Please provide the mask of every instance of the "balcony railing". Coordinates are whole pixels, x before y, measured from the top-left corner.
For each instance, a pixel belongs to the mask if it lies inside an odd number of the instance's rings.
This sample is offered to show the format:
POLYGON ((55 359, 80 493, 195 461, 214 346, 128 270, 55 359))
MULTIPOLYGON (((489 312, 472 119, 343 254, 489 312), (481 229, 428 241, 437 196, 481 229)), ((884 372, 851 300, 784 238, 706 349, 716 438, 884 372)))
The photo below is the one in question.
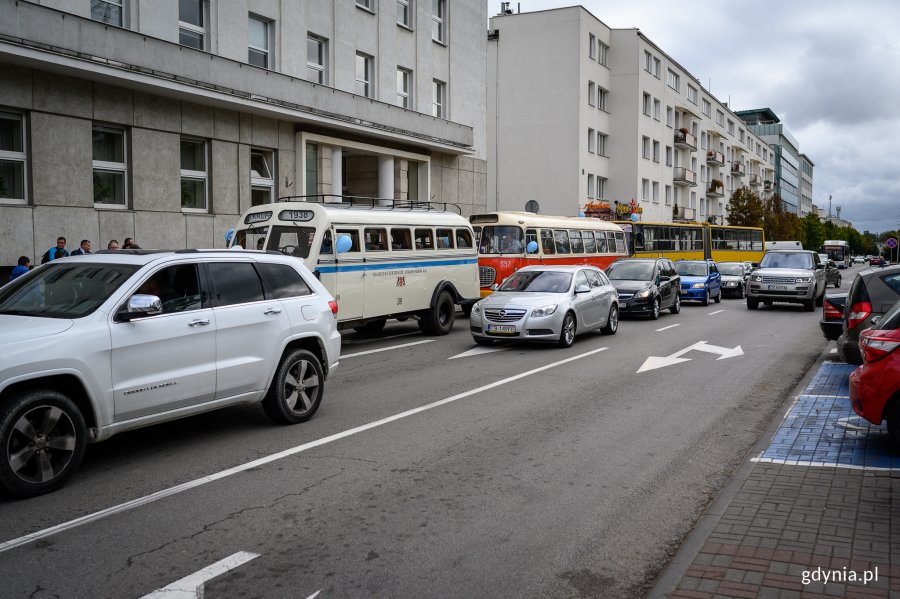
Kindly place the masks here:
POLYGON ((731 174, 734 176, 744 176, 746 173, 746 169, 744 161, 734 161, 731 166, 731 174))
POLYGON ((688 208, 681 206, 676 205, 673 209, 673 220, 694 221, 696 217, 696 213, 695 209, 688 208))
POLYGON ((706 160, 707 164, 719 166, 725 166, 725 155, 721 152, 712 150, 708 150, 706 154, 706 160))
POLYGON ((677 185, 683 185, 696 186, 696 173, 684 167, 674 167, 673 183, 677 185))
POLYGON ((763 187, 765 191, 770 191, 773 189, 773 185, 772 181, 767 180, 763 182, 763 187))
POLYGON ((760 186, 762 182, 761 178, 759 174, 751 174, 749 179, 749 183, 751 187, 756 187, 760 186))
POLYGON ((688 149, 694 151, 697 149, 696 139, 691 133, 683 133, 677 130, 674 134, 674 145, 681 149, 688 149))
POLYGON ((721 198, 724 197, 724 186, 720 185, 710 184, 709 188, 708 188, 706 193, 707 197, 721 198))

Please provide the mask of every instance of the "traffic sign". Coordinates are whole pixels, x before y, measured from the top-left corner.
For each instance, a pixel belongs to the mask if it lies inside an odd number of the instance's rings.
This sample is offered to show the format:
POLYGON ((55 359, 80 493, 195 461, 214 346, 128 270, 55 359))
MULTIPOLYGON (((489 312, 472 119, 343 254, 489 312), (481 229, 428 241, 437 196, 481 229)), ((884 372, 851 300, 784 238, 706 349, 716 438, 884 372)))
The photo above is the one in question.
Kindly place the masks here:
POLYGON ((887 247, 893 249, 897 247, 898 245, 898 240, 895 238, 887 238, 886 243, 887 247))

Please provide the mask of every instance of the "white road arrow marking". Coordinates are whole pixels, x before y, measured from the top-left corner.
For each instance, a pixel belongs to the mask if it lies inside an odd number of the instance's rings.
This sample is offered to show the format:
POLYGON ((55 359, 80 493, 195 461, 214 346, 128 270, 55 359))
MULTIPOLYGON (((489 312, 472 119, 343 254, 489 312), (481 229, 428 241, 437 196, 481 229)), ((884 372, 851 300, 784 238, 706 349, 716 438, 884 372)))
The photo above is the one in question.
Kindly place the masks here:
POLYGON ((204 592, 204 584, 208 581, 257 557, 260 555, 248 552, 238 552, 169 585, 144 596, 140 599, 202 599, 204 592))
POLYGON ((507 347, 489 347, 477 346, 477 347, 457 355, 453 356, 447 359, 452 359, 468 357, 510 349, 507 347))
POLYGON ((709 344, 705 341, 700 341, 694 344, 665 357, 649 356, 642 365, 636 372, 639 373, 676 364, 683 362, 690 361, 690 359, 679 357, 693 350, 702 351, 719 355, 718 360, 744 355, 740 344, 734 348, 726 348, 709 344))

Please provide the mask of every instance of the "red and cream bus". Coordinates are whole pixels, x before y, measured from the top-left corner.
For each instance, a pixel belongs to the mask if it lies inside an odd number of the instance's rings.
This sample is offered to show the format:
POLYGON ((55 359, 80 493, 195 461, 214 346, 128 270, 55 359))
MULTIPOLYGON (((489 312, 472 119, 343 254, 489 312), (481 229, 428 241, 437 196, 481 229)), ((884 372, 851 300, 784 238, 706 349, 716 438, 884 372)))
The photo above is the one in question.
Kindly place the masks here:
POLYGON ((483 298, 490 294, 492 285, 501 283, 508 276, 520 268, 536 264, 586 264, 604 268, 617 259, 628 255, 623 231, 621 227, 608 221, 590 218, 547 216, 526 212, 494 212, 472 215, 469 220, 475 232, 478 255, 480 293, 483 298))

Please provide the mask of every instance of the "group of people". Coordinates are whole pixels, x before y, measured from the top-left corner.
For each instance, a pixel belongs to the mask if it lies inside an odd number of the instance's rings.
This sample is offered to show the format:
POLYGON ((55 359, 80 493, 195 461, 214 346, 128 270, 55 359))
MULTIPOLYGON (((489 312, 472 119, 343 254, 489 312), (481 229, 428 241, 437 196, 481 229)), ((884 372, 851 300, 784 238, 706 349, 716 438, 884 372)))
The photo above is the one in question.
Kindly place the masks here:
MULTIPOLYGON (((67 241, 65 237, 61 236, 56 239, 56 245, 45 252, 41 259, 41 264, 57 259, 69 256, 87 255, 92 253, 92 244, 90 240, 82 240, 77 248, 70 253, 66 248, 67 241)), ((27 256, 20 256, 17 265, 13 269, 9 279, 11 281, 27 273, 31 267, 31 259, 27 256)), ((142 249, 134 241, 132 237, 127 237, 121 245, 121 249, 142 249)), ((108 242, 107 250, 120 250, 119 240, 113 239, 108 242)))

